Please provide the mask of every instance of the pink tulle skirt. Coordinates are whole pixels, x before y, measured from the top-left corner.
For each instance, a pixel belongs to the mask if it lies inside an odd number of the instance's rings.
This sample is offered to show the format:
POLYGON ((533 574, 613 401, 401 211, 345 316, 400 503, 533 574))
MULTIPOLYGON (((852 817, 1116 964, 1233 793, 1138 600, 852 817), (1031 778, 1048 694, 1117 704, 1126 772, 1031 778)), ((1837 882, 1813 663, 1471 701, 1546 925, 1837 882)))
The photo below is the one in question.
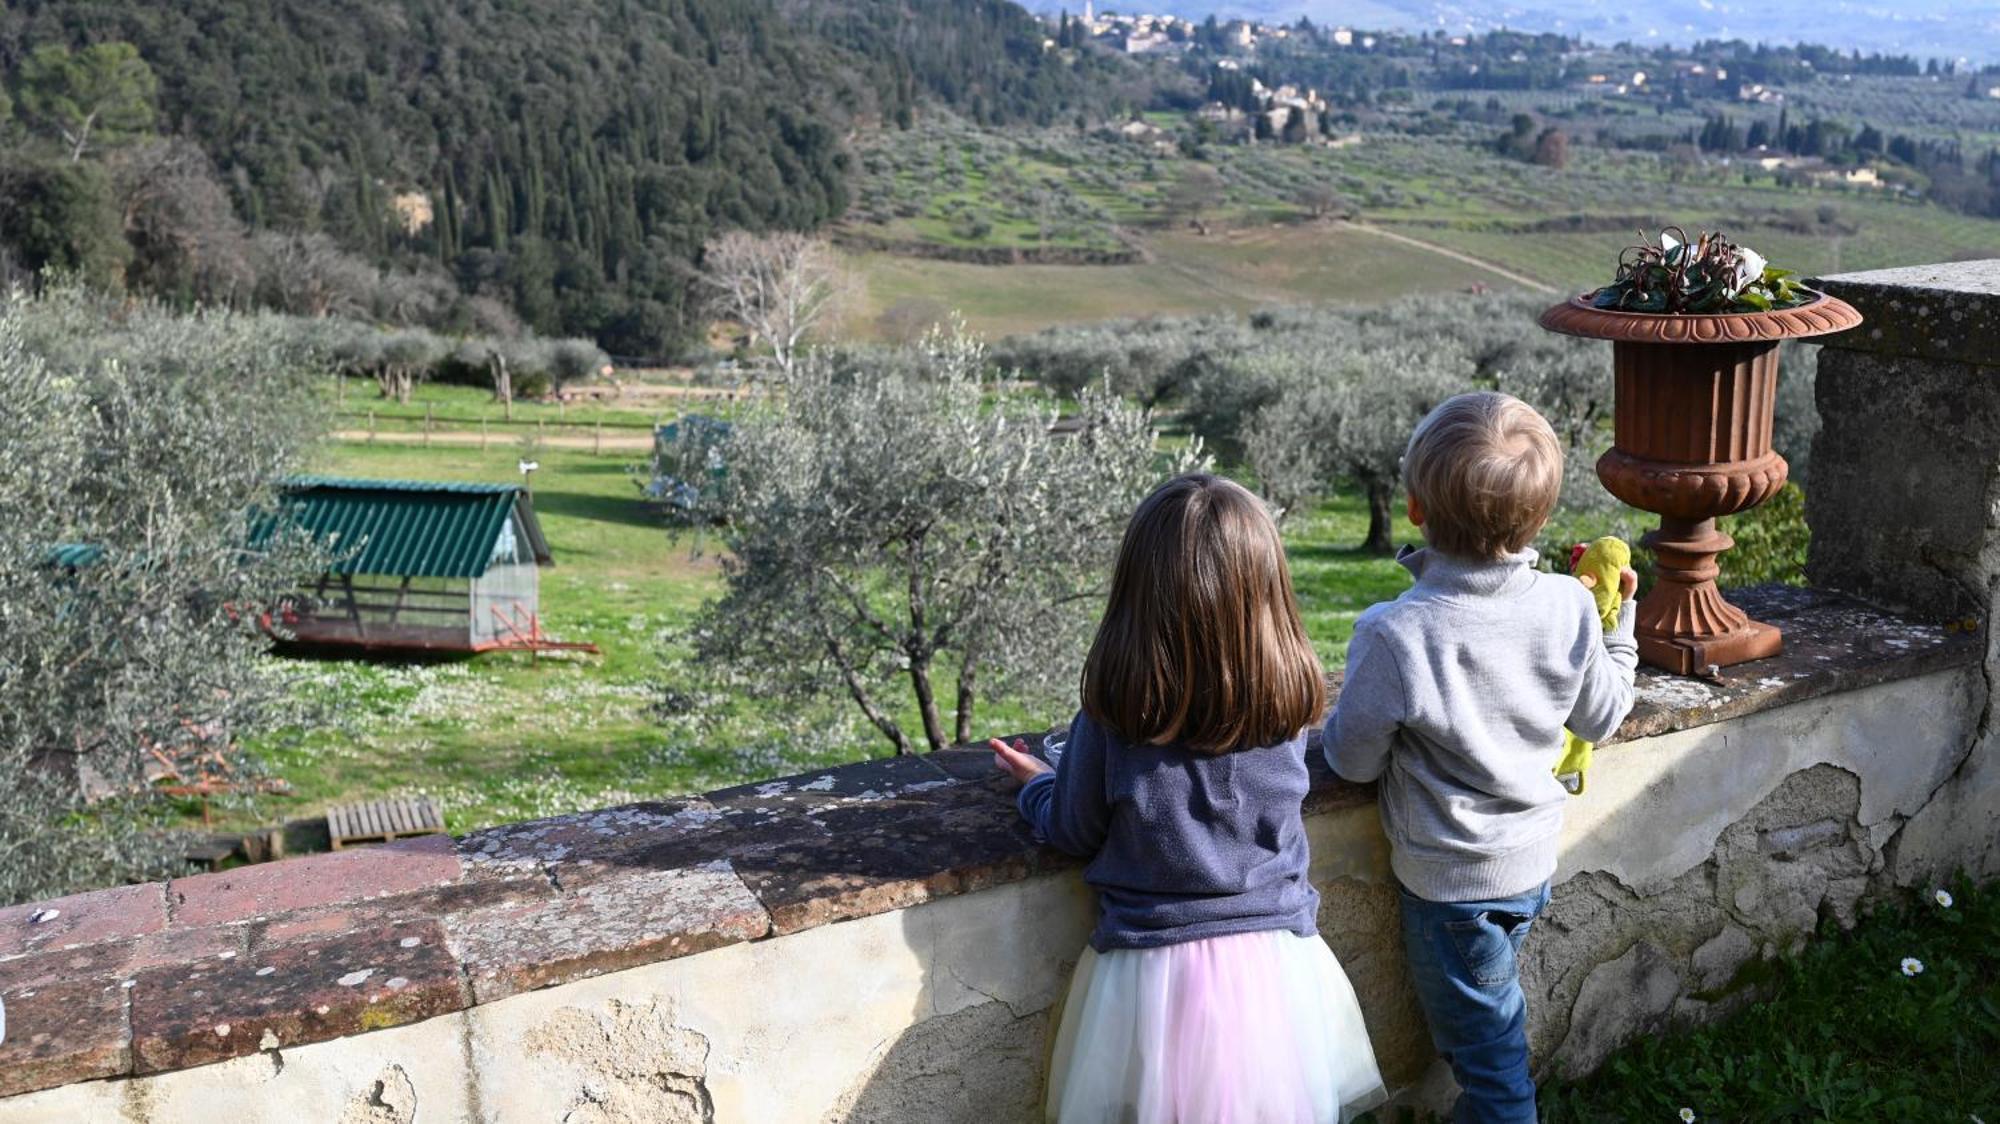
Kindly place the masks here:
POLYGON ((1323 939, 1279 931, 1239 934, 1144 950, 1085 951, 1074 974, 1056 1038, 1048 1087, 1047 1118, 1060 1124, 1336 1124, 1382 1102, 1383 1085, 1352 987, 1323 939))

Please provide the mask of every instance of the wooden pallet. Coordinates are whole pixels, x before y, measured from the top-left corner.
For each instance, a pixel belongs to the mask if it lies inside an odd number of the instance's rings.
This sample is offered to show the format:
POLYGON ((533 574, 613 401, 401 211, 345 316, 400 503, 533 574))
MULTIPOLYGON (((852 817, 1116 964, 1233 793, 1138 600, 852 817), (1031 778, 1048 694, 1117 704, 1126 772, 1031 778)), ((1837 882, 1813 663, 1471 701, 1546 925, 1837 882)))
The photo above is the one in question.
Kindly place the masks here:
POLYGON ((444 833, 442 813, 430 797, 402 797, 338 806, 329 809, 326 818, 332 849, 338 850, 350 845, 385 842, 402 838, 444 833))

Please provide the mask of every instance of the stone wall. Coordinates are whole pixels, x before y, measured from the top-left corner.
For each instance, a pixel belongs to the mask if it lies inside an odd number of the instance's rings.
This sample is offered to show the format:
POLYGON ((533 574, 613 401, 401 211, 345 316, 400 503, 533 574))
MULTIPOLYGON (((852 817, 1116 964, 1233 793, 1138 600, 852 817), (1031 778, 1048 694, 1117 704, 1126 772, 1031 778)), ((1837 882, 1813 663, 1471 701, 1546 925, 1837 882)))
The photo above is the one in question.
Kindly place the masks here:
MULTIPOLYGON (((1035 1119, 1052 1018, 1093 917, 1076 865, 1028 841, 982 750, 835 769, 696 797, 497 828, 466 837, 326 856, 66 899, 44 923, 25 907, 0 913, 0 988, 12 1016, 0 1066, 0 1124, 53 1120, 430 1122, 437 1121, 1026 1121, 1035 1119)), ((1987 701, 1977 642, 1961 632, 1898 620, 1829 594, 1769 590, 1751 599, 1757 614, 1788 629, 1788 655, 1714 682, 1643 675, 1640 705, 1618 741, 1601 748, 1587 793, 1571 805, 1555 901, 1525 950, 1533 1043, 1542 1072, 1582 1073, 1632 1035, 1727 1010, 1747 996, 1739 973, 1898 886, 1922 886, 1966 860, 1966 840, 1928 825, 1974 739, 1987 701)), ((1449 1074, 1433 1060, 1395 938, 1395 892, 1371 792, 1319 773, 1307 810, 1323 932, 1356 983, 1385 1072, 1408 1100, 1436 1106, 1451 1095, 1449 1074)))
MULTIPOLYGON (((1821 354, 1816 396, 1824 428, 1815 443, 1813 487, 1807 497, 1807 520, 1815 532, 1807 570, 1814 584, 1846 590, 1893 610, 1948 624, 1983 640, 1983 666, 1989 688, 2000 683, 2000 651, 1991 622, 2000 600, 2000 260, 1983 260, 1854 273, 1819 279, 1816 284, 1853 304, 1866 318, 1859 328, 1829 340, 1821 354)), ((1972 870, 2000 871, 2000 762, 1989 695, 1981 740, 1908 835, 1911 840, 1958 841, 1972 870)))
MULTIPOLYGON (((0 1050, 0 1124, 79 1119, 201 1124, 309 1120, 364 1124, 458 1121, 962 1121, 993 1124, 1036 1119, 1052 1017, 1093 915, 1076 863, 1032 843, 981 749, 862 764, 689 797, 0 909, 0 989, 10 1020, 0 1050)), ((1555 896, 1523 952, 1537 1071, 1583 1074, 1633 1036, 1717 1016, 1748 999, 1749 967, 1901 890, 1933 886, 1956 870, 2000 877, 2000 775, 1991 728, 1995 658, 1986 624, 2000 573, 2000 384, 1984 366, 2000 337, 1999 268, 1977 264, 1826 279, 1870 319, 1823 353, 1818 397, 1825 420, 1810 498, 1815 589, 1748 591, 1738 600, 1786 633, 1786 654, 1699 680, 1642 672, 1636 712, 1598 755, 1587 792, 1570 805, 1555 896)), ((1408 1103, 1441 1106, 1453 1092, 1419 1019, 1395 937, 1395 891, 1371 790, 1334 780, 1318 758, 1307 814, 1323 932, 1357 986, 1385 1072, 1408 1103)))

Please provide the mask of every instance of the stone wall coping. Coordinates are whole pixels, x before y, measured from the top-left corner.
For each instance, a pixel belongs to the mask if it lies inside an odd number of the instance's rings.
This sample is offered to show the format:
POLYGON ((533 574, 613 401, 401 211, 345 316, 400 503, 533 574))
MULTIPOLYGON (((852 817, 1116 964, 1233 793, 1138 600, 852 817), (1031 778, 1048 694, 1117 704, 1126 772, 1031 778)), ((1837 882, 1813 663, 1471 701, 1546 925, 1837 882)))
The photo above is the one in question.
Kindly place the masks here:
MULTIPOLYGON (((1078 864, 1032 841, 984 748, 960 747, 925 755, 869 761, 710 792, 485 829, 457 838, 437 836, 102 891, 0 910, 0 994, 7 1004, 7 1038, 0 1046, 0 1097, 107 1076, 151 1074, 418 1021, 532 990, 996 886, 1078 864)), ((1832 592, 1766 587, 1734 595, 1754 615, 1786 629, 1786 653, 1702 680, 1641 672, 1637 707, 1615 740, 1628 741, 1718 722, 1817 697, 1980 662, 1980 638, 1959 628, 1912 623, 1832 592)), ((1309 815, 1364 807, 1373 790, 1336 779, 1314 751, 1309 815)))
POLYGON ((1989 366, 2000 353, 2000 258, 1837 274, 1809 280, 1809 284, 1854 306, 1865 318, 1859 327, 1818 341, 1830 346, 1904 357, 1937 359, 1989 366))

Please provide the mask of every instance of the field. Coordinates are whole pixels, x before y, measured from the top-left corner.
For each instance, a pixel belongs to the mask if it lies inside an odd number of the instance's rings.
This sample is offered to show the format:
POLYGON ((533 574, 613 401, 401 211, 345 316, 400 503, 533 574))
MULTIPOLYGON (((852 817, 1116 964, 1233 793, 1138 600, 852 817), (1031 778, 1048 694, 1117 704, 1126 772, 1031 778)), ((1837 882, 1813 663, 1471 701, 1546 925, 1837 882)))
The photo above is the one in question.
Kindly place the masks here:
POLYGON ((857 250, 847 260, 860 290, 841 327, 845 335, 900 338, 956 310, 975 328, 997 336, 1064 323, 1293 304, 1376 300, 1412 292, 1451 292, 1473 286, 1581 289, 1606 280, 1621 247, 1667 224, 1722 230, 1805 275, 2000 254, 2000 223, 1863 188, 1782 186, 1763 170, 1721 164, 1677 165, 1658 154, 1578 146, 1567 168, 1547 168, 1500 156, 1469 126, 1437 137, 1373 132, 1346 146, 1212 145, 1196 160, 1168 148, 1058 130, 989 132, 945 118, 864 157, 876 188, 846 223, 849 232, 889 243, 923 242, 942 253, 1123 245, 1143 253, 1142 262, 1117 265, 991 265, 857 250), (1190 212, 1185 186, 1214 177, 1199 209, 1190 212), (1328 204, 1354 222, 1312 218, 1307 201, 1328 204), (1056 214, 1062 222, 1026 222, 1030 216, 1056 214))
MULTIPOLYGON (((263 797, 254 808, 216 808, 224 824, 314 815, 329 804, 393 793, 428 793, 440 798, 451 830, 716 787, 883 753, 887 748, 849 706, 755 703, 705 686, 666 634, 684 624, 721 583, 718 558, 687 533, 671 531, 642 505, 643 454, 545 447, 536 450, 535 503, 556 562, 542 574, 544 628, 556 637, 599 644, 602 656, 486 654, 472 659, 375 664, 338 660, 284 661, 329 708, 334 725, 263 750, 271 771, 291 783, 291 795, 263 797)), ((1326 661, 1338 666, 1358 612, 1404 587, 1404 574, 1393 561, 1354 552, 1366 526, 1365 509, 1350 498, 1294 520, 1286 532, 1308 627, 1326 661)), ((486 409, 474 391, 427 386, 410 406, 381 405, 384 439, 330 443, 319 456, 318 471, 359 476, 502 482, 518 480, 519 445, 496 438, 488 447, 420 444, 413 428, 391 442, 389 417, 419 424, 428 404, 436 415, 470 416, 486 409)), ((999 732, 1036 727, 1067 716, 1002 705, 982 708, 981 726, 999 732)), ((645 411, 604 407, 592 418, 610 422, 651 420, 645 411)), ((348 389, 350 408, 366 402, 358 385, 348 389)), ((548 407, 520 405, 517 418, 548 407)))
POLYGON ((902 326, 927 324, 957 310, 974 330, 993 337, 1037 330, 1055 324, 1160 315, 1243 312, 1274 305, 1377 300, 1406 293, 1463 291, 1477 283, 1501 289, 1514 283, 1494 271, 1344 224, 1317 222, 1232 228, 1205 236, 1180 231, 1148 233, 1142 241, 1150 260, 1132 265, 985 265, 875 253, 851 254, 848 265, 862 278, 865 297, 851 313, 843 331, 862 338, 892 335, 902 326))

